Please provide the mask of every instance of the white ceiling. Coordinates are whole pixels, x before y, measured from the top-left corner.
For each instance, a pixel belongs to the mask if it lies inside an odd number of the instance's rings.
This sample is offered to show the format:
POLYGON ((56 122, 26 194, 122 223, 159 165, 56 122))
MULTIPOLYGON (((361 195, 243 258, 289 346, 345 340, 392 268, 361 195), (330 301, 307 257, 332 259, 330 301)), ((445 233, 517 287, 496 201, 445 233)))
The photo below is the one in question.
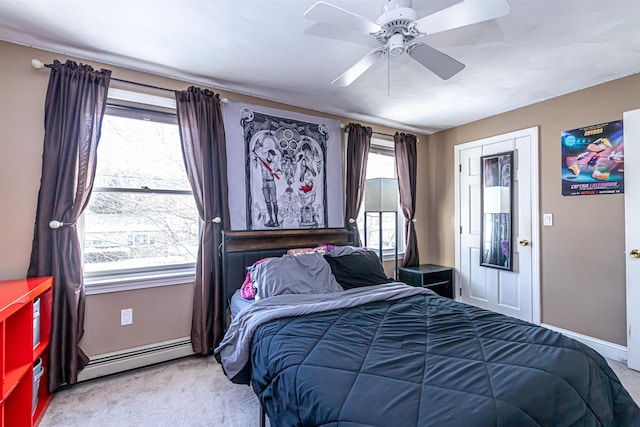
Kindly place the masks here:
MULTIPOLYGON (((329 83, 377 45, 373 38, 306 19, 303 14, 315 0, 1 0, 0 5, 0 39, 36 47, 65 54, 171 77, 369 122, 427 134, 466 123, 640 71, 640 0, 509 0, 510 14, 502 18, 425 37, 421 40, 466 64, 466 68, 449 80, 443 81, 406 55, 380 61, 349 87, 334 87, 329 83)), ((373 20, 380 15, 380 0, 330 0, 333 4, 373 20)), ((414 0, 414 8, 422 17, 436 10, 448 0, 414 0)))

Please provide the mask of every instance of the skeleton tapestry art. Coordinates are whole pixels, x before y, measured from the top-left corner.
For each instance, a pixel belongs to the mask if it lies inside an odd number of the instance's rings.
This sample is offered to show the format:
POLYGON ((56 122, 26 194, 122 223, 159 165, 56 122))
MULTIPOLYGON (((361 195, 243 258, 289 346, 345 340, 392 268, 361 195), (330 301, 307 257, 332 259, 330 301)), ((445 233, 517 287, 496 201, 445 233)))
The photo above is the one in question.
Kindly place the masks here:
POLYGON ((265 229, 302 229, 336 227, 342 226, 342 217, 340 147, 340 130, 338 121, 246 104, 230 102, 225 108, 225 127, 227 142, 230 212, 232 216, 232 229, 260 230, 265 229))

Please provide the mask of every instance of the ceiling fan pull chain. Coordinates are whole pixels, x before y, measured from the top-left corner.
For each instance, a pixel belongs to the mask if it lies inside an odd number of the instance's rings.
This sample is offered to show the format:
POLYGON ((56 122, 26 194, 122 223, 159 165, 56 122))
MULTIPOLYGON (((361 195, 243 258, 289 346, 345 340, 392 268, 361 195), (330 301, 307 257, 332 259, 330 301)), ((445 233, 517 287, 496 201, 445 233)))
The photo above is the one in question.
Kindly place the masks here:
POLYGON ((387 54, 387 64, 388 86, 388 96, 390 99, 390 56, 391 55, 387 54))

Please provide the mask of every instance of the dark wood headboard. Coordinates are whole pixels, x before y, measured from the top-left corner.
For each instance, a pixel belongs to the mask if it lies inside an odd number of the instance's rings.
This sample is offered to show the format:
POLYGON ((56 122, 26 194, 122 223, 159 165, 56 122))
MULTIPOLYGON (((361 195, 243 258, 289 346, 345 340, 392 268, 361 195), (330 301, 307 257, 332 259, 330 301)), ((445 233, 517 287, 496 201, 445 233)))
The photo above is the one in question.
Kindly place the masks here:
POLYGON ((319 244, 342 245, 355 245, 354 232, 346 228, 324 228, 323 229, 291 230, 230 231, 225 229, 222 233, 221 255, 222 261, 223 307, 223 314, 226 326, 227 308, 231 297, 236 290, 241 287, 246 275, 246 268, 261 258, 281 256, 286 253, 289 248, 315 247, 319 244))

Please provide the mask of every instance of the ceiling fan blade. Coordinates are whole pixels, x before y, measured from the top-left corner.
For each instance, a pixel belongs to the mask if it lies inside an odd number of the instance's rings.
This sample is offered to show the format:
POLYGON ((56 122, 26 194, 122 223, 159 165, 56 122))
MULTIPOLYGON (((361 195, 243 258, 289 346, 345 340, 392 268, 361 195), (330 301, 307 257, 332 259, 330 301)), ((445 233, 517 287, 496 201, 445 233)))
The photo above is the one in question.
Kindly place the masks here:
POLYGON ((415 60, 430 70, 441 78, 447 80, 465 68, 465 65, 440 51, 420 42, 416 42, 409 47, 408 54, 415 60))
POLYGON ((415 21, 412 26, 422 33, 429 35, 444 31, 469 25, 501 17, 507 15, 510 9, 506 0, 465 0, 415 21))
POLYGON ((330 83, 340 86, 348 86, 375 64, 375 62, 386 54, 386 47, 378 47, 371 51, 354 65, 330 83))
POLYGON ((374 33, 381 30, 381 26, 361 16, 323 1, 318 1, 307 10, 303 15, 307 18, 315 20, 336 26, 345 27, 355 31, 367 34, 374 33))

